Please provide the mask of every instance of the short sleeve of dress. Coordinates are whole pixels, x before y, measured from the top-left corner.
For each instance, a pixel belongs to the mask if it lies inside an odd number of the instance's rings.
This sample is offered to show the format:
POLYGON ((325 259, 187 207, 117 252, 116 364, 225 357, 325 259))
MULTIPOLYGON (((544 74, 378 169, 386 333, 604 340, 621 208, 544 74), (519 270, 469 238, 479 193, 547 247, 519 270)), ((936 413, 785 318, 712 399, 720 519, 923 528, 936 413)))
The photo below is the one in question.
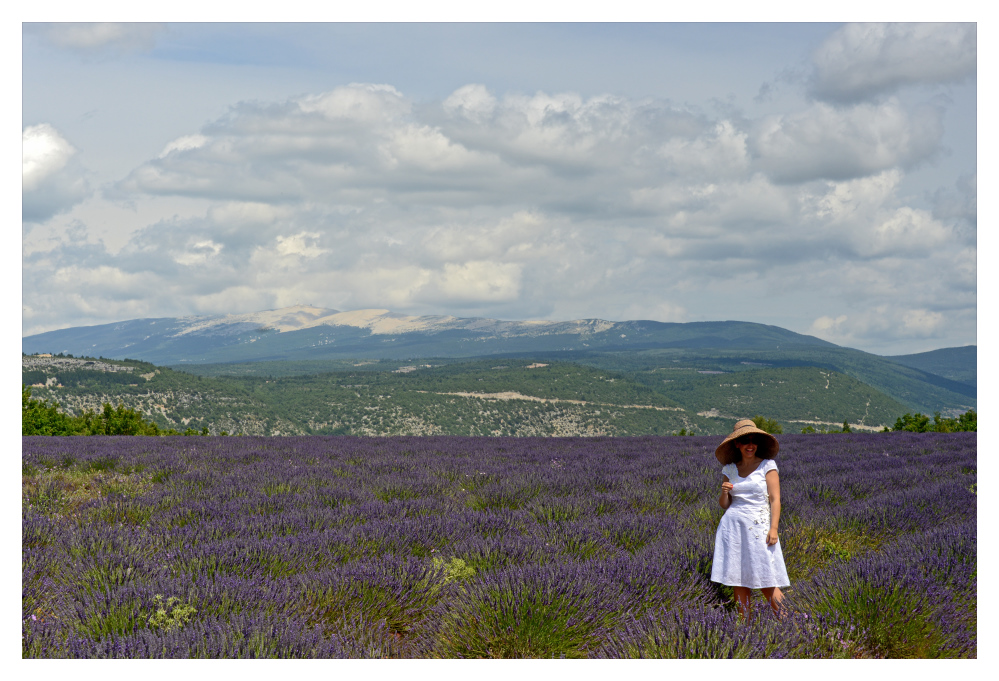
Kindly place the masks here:
POLYGON ((736 465, 730 463, 723 466, 722 470, 722 474, 727 477, 731 482, 737 473, 736 465))
POLYGON ((763 469, 764 475, 771 471, 779 471, 778 467, 776 463, 773 459, 766 459, 763 465, 763 469))

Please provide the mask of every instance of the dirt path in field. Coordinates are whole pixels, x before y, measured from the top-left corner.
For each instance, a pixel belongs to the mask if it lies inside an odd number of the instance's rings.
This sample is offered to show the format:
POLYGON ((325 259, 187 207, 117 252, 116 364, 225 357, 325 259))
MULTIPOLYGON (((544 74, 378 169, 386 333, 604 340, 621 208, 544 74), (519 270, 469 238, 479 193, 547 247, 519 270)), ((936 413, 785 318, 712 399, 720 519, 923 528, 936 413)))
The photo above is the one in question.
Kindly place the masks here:
MULTIPOLYGON (((541 398, 510 391, 506 392, 490 393, 456 392, 431 393, 439 395, 450 395, 483 399, 488 400, 521 400, 548 403, 563 403, 596 406, 637 409, 650 409, 662 411, 685 411, 679 407, 665 407, 649 405, 628 405, 592 402, 557 398, 541 398)), ((415 391, 425 393, 430 391, 415 391)))
MULTIPOLYGON (((813 425, 835 426, 842 427, 842 423, 837 423, 814 420, 790 420, 789 423, 799 423, 813 425)), ((857 430, 875 432, 880 432, 884 426, 871 426, 849 423, 851 430, 857 430)))

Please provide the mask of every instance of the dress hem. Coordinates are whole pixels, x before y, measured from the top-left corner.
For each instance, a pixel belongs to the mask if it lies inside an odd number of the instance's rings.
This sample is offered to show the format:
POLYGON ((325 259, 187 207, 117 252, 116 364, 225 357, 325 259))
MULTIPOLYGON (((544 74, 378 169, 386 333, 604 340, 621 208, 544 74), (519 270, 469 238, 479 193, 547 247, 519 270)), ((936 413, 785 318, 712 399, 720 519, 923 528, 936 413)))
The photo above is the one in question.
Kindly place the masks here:
POLYGON ((729 584, 718 580, 710 579, 712 583, 720 584, 725 586, 734 587, 741 587, 753 589, 776 588, 790 588, 790 583, 773 585, 765 585, 761 586, 737 584, 729 584))

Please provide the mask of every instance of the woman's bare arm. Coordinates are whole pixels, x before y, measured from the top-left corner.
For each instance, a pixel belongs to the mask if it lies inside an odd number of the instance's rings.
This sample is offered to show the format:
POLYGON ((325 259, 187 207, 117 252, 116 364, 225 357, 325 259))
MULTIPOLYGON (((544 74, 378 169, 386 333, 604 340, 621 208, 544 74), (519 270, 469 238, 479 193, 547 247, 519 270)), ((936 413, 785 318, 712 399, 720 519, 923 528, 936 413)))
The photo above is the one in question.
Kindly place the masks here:
POLYGON ((780 487, 778 471, 771 469, 766 475, 767 490, 769 497, 771 516, 770 528, 767 535, 767 544, 770 545, 776 544, 778 539, 777 534, 780 516, 781 505, 780 494, 780 487))
POLYGON ((723 509, 727 509, 731 504, 731 500, 730 491, 734 485, 729 480, 727 476, 723 476, 722 491, 719 500, 719 504, 723 509))

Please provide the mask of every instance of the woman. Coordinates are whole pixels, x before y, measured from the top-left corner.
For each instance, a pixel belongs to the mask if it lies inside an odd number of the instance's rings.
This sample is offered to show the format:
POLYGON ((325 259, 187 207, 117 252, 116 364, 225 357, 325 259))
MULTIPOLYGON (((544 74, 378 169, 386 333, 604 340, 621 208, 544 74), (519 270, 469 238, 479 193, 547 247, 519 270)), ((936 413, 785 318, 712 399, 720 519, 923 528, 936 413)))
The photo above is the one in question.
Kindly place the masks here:
POLYGON ((716 535, 711 581, 733 587, 740 616, 751 619, 750 597, 751 589, 760 589, 776 614, 783 597, 780 588, 790 586, 777 533, 780 516, 780 491, 778 469, 774 459, 780 446, 775 437, 756 427, 752 420, 741 420, 735 424, 733 432, 716 449, 715 455, 722 465, 723 481, 719 504, 726 510, 720 522, 716 535))

